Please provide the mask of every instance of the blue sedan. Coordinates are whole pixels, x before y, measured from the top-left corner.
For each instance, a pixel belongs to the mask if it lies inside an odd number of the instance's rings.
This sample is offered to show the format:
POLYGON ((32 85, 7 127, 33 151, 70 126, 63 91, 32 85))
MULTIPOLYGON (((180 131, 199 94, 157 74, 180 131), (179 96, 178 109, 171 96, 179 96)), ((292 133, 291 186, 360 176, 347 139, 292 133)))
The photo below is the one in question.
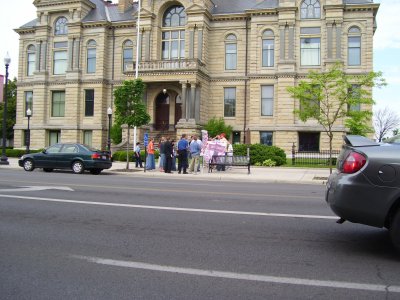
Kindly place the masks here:
POLYGON ((82 144, 74 143, 67 143, 63 144, 59 144, 55 144, 39 153, 29 154, 23 155, 19 160, 19 166, 23 167, 25 171, 32 171, 36 168, 42 168, 46 172, 50 172, 56 169, 71 169, 74 173, 79 174, 83 173, 85 170, 89 170, 91 174, 99 175, 102 170, 111 168, 112 164, 109 152, 97 150, 82 144))

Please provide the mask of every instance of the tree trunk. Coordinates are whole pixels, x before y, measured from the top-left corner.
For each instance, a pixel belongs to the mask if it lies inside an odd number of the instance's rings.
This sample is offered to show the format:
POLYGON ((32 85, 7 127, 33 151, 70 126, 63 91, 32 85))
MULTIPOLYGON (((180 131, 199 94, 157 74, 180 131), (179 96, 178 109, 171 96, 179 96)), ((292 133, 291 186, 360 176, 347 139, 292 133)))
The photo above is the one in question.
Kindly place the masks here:
POLYGON ((330 174, 332 174, 332 146, 333 134, 330 134, 329 137, 329 162, 330 174))

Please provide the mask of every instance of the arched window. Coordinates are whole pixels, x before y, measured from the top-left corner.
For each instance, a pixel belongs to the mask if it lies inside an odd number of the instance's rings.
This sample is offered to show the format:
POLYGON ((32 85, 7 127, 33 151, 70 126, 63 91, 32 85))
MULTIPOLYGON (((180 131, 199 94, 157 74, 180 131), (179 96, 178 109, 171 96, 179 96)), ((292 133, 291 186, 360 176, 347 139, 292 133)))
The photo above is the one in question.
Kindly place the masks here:
POLYGON ((348 30, 348 65, 351 66, 357 66, 361 65, 361 31, 358 27, 354 26, 348 30))
POLYGON ((95 73, 96 71, 96 47, 97 45, 95 41, 94 40, 90 40, 87 44, 87 73, 95 73))
POLYGON ((235 70, 237 67, 237 39, 235 35, 233 34, 229 34, 225 39, 225 69, 228 70, 235 70))
POLYGON ((186 13, 183 6, 171 6, 164 14, 163 20, 162 41, 162 59, 165 60, 176 59, 180 59, 185 57, 185 31, 184 27, 186 24, 186 13))
POLYGON ((317 0, 304 0, 301 5, 301 19, 319 19, 321 16, 321 11, 320 2, 317 0))
POLYGON ((133 42, 130 40, 126 40, 123 45, 123 71, 126 71, 133 68, 133 42))
POLYGON ((263 32, 262 39, 262 66, 265 67, 273 67, 274 65, 274 34, 272 30, 266 30, 263 32))
POLYGON ((27 76, 33 76, 33 74, 36 68, 36 49, 34 45, 29 45, 27 49, 27 76))
POLYGON ((55 25, 54 34, 57 35, 65 35, 68 33, 67 20, 65 17, 61 17, 56 20, 55 25))
POLYGON ((164 14, 163 23, 163 27, 176 27, 185 26, 186 24, 186 13, 183 6, 173 6, 168 9, 164 14))

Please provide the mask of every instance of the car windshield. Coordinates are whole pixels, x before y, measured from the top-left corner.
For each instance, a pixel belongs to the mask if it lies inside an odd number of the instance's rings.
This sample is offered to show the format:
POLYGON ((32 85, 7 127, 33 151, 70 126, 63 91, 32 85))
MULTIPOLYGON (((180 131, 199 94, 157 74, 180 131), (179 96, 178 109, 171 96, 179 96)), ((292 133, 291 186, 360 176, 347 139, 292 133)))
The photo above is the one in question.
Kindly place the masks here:
POLYGON ((399 144, 400 144, 400 135, 395 135, 397 136, 394 136, 390 138, 385 140, 384 142, 387 143, 394 144, 392 143, 399 144))

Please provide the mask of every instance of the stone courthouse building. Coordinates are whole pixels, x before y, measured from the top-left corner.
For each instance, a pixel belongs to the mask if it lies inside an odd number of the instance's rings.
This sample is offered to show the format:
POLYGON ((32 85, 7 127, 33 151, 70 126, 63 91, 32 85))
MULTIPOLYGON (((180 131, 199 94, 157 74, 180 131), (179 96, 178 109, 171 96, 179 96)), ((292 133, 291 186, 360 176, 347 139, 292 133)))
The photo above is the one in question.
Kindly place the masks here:
MULTIPOLYGON (((138 23, 138 1, 121 0, 117 3, 99 0, 34 0, 38 18, 15 30, 20 34, 17 112, 14 147, 24 147, 28 120, 25 110, 32 109, 31 124, 31 148, 41 148, 57 142, 81 142, 105 149, 107 143, 108 129, 107 109, 113 106, 113 92, 124 80, 135 78, 136 55, 139 56, 139 76, 147 84, 144 98, 151 120, 149 125, 139 129, 139 138, 146 131, 152 136, 167 134, 174 137, 184 133, 199 132, 211 117, 223 117, 226 123, 233 126, 232 142, 261 143, 278 146, 289 152, 293 142, 299 150, 312 150, 327 149, 327 137, 316 121, 301 122, 293 112, 300 104, 287 93, 287 87, 295 86, 311 70, 324 71, 337 61, 343 62, 347 73, 362 74, 373 70, 373 35, 376 28, 375 17, 380 5, 366 0, 142 0, 138 23)), ((347 131, 342 122, 335 127, 335 149, 341 145, 341 135, 347 131)))

